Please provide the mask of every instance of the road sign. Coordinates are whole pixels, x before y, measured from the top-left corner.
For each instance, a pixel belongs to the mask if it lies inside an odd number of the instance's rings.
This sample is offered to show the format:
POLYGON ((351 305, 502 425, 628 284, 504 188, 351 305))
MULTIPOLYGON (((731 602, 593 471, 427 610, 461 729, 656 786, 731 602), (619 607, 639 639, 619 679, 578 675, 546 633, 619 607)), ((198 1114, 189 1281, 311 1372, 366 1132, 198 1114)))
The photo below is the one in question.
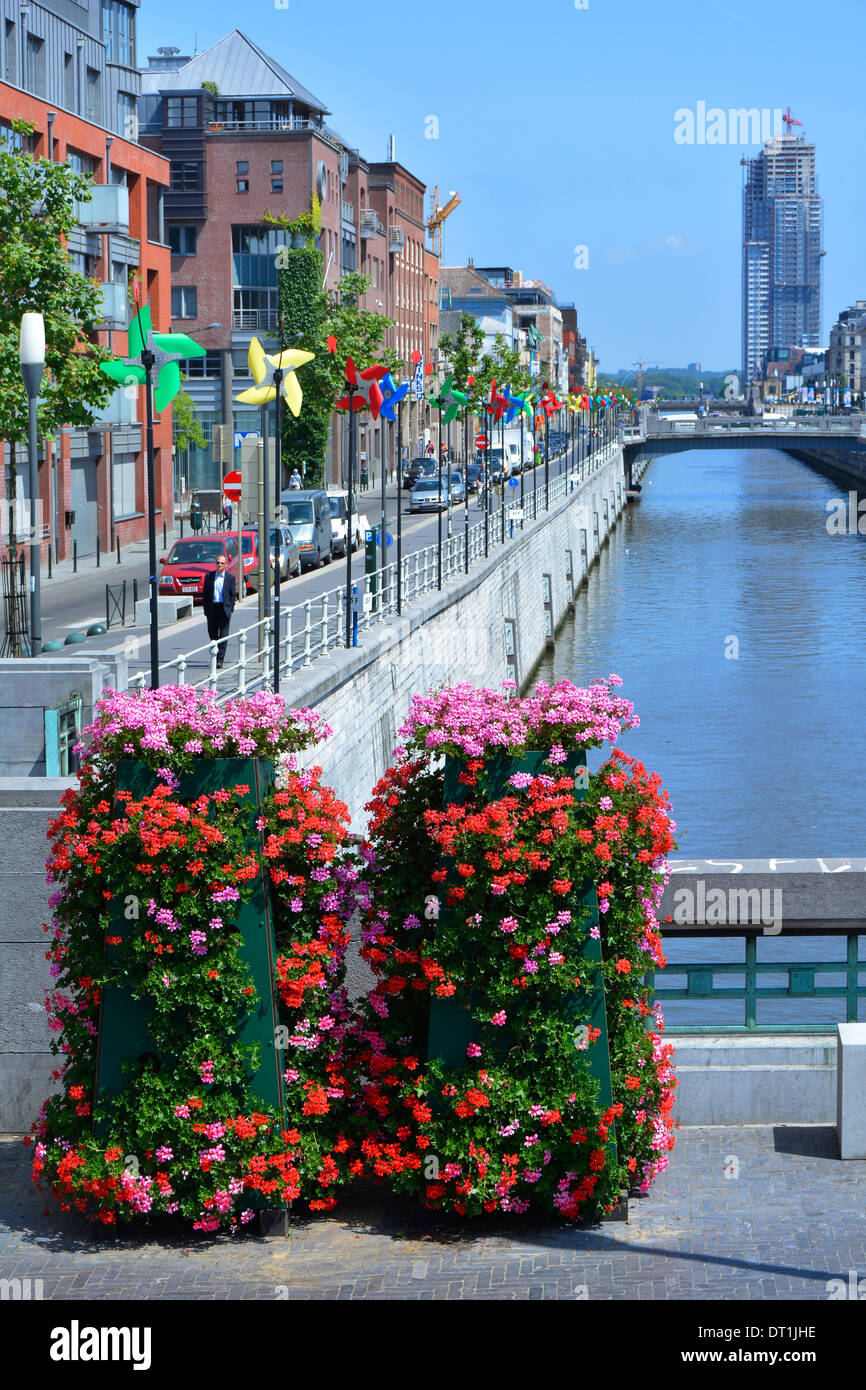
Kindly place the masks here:
POLYGON ((235 469, 229 472, 225 477, 223 481, 223 491, 225 496, 232 502, 239 502, 241 497, 242 485, 242 476, 240 470, 235 469))
POLYGON ((483 432, 476 435, 475 443, 477 448, 482 449, 486 448, 488 443, 487 437, 483 432))

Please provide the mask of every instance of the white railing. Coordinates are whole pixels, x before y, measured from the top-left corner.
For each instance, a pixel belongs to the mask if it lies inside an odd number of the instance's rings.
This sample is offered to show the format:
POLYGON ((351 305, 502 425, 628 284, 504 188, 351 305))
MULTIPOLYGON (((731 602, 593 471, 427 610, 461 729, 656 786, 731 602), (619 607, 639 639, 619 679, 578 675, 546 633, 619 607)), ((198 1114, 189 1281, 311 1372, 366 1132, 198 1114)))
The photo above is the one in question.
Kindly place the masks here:
MULTIPOLYGON (((524 474, 521 487, 503 486, 504 500, 491 496, 489 511, 471 502, 468 515, 464 501, 451 507, 451 534, 442 536, 441 586, 461 575, 496 548, 517 538, 527 522, 535 521, 606 463, 621 446, 613 441, 578 461, 574 453, 564 469, 545 486, 543 464, 532 475, 524 474), (473 509, 478 519, 466 526, 473 509)), ((219 642, 212 641, 164 661, 159 667, 161 684, 173 683, 216 691, 219 701, 270 687, 274 644, 273 620, 267 617, 229 635, 230 647, 237 645, 237 660, 218 667, 219 642)), ((353 600, 357 605, 350 626, 350 645, 355 645, 360 635, 440 585, 438 542, 401 556, 399 582, 396 559, 353 581, 353 600)), ((306 668, 333 649, 346 646, 346 583, 295 605, 280 603, 279 666, 281 679, 306 668)), ((144 690, 149 680, 144 670, 127 681, 130 689, 144 690)))

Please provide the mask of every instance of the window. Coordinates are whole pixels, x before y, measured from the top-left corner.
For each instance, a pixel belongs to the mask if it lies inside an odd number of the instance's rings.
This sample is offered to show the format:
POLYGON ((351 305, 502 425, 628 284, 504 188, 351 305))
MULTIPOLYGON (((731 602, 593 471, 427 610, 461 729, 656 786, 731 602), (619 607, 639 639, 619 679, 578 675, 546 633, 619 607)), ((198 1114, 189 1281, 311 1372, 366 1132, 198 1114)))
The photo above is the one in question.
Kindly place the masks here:
POLYGON ((165 102, 165 126, 175 128, 180 127, 187 128, 196 127, 198 123, 198 97, 166 97, 165 102))
POLYGON ((251 374, 248 363, 248 357, 247 350, 242 348, 232 348, 233 376, 238 378, 251 379, 251 374))
POLYGON ((92 157, 67 147, 67 153, 66 162, 75 173, 83 176, 94 175, 97 167, 96 160, 92 157))
POLYGON ((86 66, 86 108, 85 113, 87 120, 96 123, 101 123, 101 76, 98 70, 86 66))
POLYGON ((136 480, 135 455, 125 454, 115 454, 112 460, 113 488, 113 502, 115 519, 136 514, 136 480))
POLYGON ((188 318, 193 319, 197 317, 197 289, 193 286, 173 286, 171 290, 171 314, 172 320, 188 318))
POLYGON ((109 62, 119 63, 132 68, 136 67, 135 48, 135 18, 133 8, 122 0, 102 0, 103 40, 106 46, 106 57, 109 62))
POLYGON ((249 173, 249 168, 248 161, 236 161, 236 173, 239 175, 245 175, 249 173))
POLYGON ((175 224, 168 227, 168 242, 173 255, 193 256, 196 254, 197 230, 194 224, 175 224))
POLYGON ((185 162, 171 161, 170 184, 172 191, 194 191, 200 189, 200 163, 185 162))
POLYGON ((190 358, 181 364, 182 369, 189 379, 218 379, 221 375, 221 356, 219 351, 208 351, 205 357, 190 358))
POLYGON ((236 192, 239 194, 247 194, 249 191, 249 180, 244 178, 240 178, 236 180, 236 192))
POLYGON ((276 256, 278 248, 285 240, 285 233, 276 229, 253 224, 235 224, 232 230, 234 305, 234 328, 268 328, 276 323, 278 297, 276 256))
POLYGON ((281 175, 283 172, 283 160, 272 160, 270 166, 272 175, 281 175))
POLYGON ((270 184, 271 193, 283 193, 283 179, 280 177, 271 177, 270 184))
POLYGON ((136 112, 136 96, 122 92, 118 92, 117 99, 117 128, 119 132, 125 139, 135 142, 138 138, 138 124, 136 112))
POLYGON ((6 82, 17 85, 17 78, 16 61, 18 49, 17 29, 13 20, 5 19, 5 46, 6 64, 4 77, 6 82))
POLYGON ((45 96, 45 40, 31 33, 26 34, 26 55, 27 71, 25 84, 32 93, 45 96))

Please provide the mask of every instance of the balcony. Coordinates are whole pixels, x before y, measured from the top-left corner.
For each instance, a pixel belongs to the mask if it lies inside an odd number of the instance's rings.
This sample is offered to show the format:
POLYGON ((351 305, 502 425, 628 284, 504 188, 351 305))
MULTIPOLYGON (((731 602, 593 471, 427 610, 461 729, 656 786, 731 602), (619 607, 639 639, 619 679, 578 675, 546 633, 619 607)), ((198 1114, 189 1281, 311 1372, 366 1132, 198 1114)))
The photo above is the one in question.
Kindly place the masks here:
POLYGON ((341 200, 341 211, 342 219, 354 226, 355 212, 353 203, 349 202, 345 200, 341 200))
POLYGON ((92 190, 92 201, 77 201, 75 205, 77 223, 84 228, 103 231, 129 231, 129 191, 124 185, 93 185, 92 190))
POLYGON ((100 318, 105 327, 125 329, 129 317, 127 288, 125 284, 113 282, 104 282, 101 286, 101 297, 100 318))
POLYGON ((377 235, 384 235, 385 229, 379 218, 377 213, 371 209, 362 209, 360 215, 361 220, 360 229, 362 238, 377 235))
POLYGON ((261 330, 272 329, 278 327, 276 314, 265 310, 253 309, 233 309, 233 329, 238 330, 261 330))
POLYGON ((404 229, 392 224, 388 230, 389 245, 388 248, 390 253, 402 253, 405 243, 405 233, 404 229))
POLYGON ((208 123, 205 128, 206 134, 228 134, 252 132, 300 132, 310 130, 322 131, 321 123, 309 119, 298 117, 271 117, 262 119, 240 120, 216 120, 208 123))

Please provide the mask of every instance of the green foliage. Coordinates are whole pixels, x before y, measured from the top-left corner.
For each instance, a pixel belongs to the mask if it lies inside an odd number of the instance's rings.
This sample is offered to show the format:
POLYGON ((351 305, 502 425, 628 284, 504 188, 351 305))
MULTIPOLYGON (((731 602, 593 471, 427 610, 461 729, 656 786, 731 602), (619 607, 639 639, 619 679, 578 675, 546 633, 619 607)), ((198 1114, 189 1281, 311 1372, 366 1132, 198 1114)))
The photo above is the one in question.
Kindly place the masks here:
MULTIPOLYGON (((27 400, 19 366, 18 343, 21 317, 24 311, 42 312, 45 321, 46 366, 39 397, 38 424, 41 436, 56 437, 61 425, 91 425, 115 388, 99 369, 99 363, 109 359, 110 353, 88 341, 100 321, 100 287, 74 269, 63 242, 76 223, 75 202, 91 200, 90 181, 74 173, 69 166, 38 158, 0 143, 0 439, 24 441, 27 435, 27 400)), ((23 134, 32 129, 17 121, 13 127, 23 134)))
MULTIPOLYGON (((206 449, 207 442, 192 399, 182 387, 172 402, 172 416, 174 443, 178 451, 184 451, 191 447, 206 449)), ((186 373, 181 373, 181 380, 187 380, 186 373)))
POLYGON ((443 334, 440 340, 440 352, 454 378, 454 387, 469 394, 469 415, 480 415, 489 396, 493 379, 500 386, 507 385, 515 392, 531 389, 531 381, 527 367, 521 364, 519 352, 510 345, 502 333, 495 334, 492 352, 482 352, 485 339, 484 331, 472 314, 462 312, 458 331, 453 334, 443 334), (476 377, 472 387, 466 384, 470 375, 476 377))
POLYGON ((330 422, 336 400, 345 393, 345 361, 351 355, 359 370, 380 361, 396 372, 402 365, 391 350, 382 350, 383 339, 391 321, 372 311, 358 308, 357 301, 370 285, 369 277, 350 271, 340 279, 336 301, 323 290, 324 260, 322 253, 309 247, 286 250, 279 272, 279 305, 284 327, 285 347, 302 347, 315 353, 315 360, 298 370, 304 398, 300 416, 296 420, 287 410, 283 412, 283 463, 286 471, 296 467, 304 473, 307 486, 319 486, 323 477, 330 422), (337 340, 336 352, 328 352, 327 339, 332 335, 337 340))
POLYGON ((201 86, 202 90, 209 92, 213 97, 219 97, 220 94, 219 89, 216 83, 212 81, 202 81, 201 86))
POLYGON ((268 226, 289 232, 291 236, 304 236, 307 249, 314 249, 315 238, 320 235, 322 227, 321 204, 315 191, 312 196, 310 209, 300 214, 294 220, 284 213, 274 214, 266 208, 261 220, 268 226))

